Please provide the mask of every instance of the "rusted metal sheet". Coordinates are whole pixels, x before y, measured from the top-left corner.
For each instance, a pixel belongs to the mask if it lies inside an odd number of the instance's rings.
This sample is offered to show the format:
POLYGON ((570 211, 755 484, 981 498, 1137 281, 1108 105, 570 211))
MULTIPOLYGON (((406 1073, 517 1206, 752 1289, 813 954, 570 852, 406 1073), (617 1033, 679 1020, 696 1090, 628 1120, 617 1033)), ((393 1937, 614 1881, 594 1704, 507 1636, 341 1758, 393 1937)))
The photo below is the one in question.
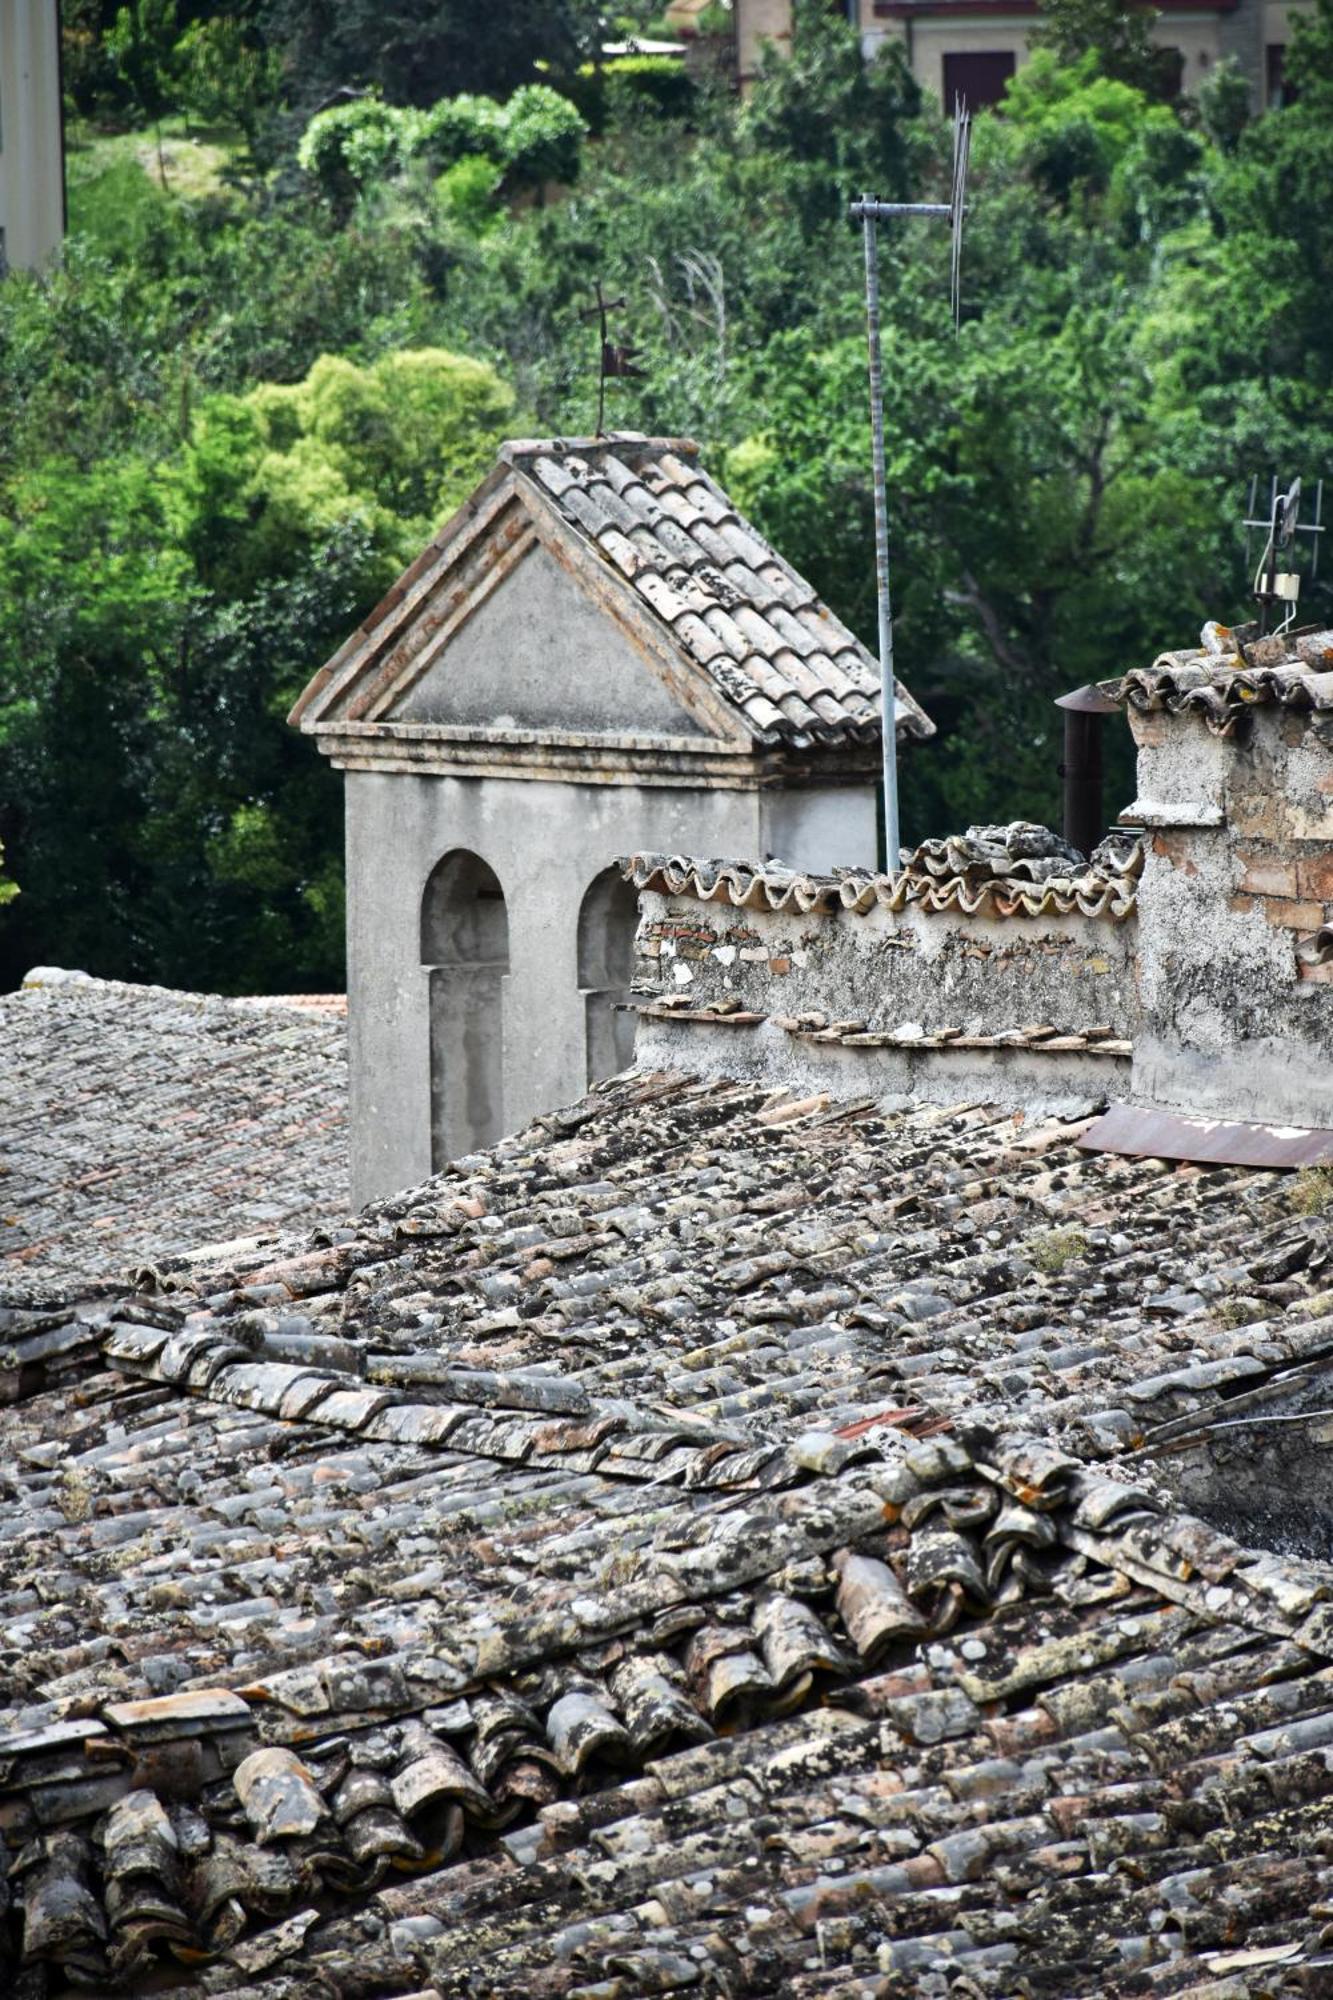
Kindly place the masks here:
POLYGON ((1082 1150, 1205 1163, 1292 1169, 1333 1160, 1333 1130, 1194 1118, 1151 1108, 1117 1103, 1075 1141, 1082 1150))

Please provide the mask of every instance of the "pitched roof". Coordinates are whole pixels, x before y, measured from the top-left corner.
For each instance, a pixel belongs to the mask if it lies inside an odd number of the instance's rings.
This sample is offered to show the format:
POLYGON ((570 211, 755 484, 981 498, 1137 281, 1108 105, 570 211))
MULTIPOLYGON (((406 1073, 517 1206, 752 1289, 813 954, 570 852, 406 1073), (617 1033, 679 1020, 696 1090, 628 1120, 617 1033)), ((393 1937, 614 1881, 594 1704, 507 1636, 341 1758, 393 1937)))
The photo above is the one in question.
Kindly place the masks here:
MULTIPOLYGON (((527 546, 504 509, 516 497, 535 531, 584 559, 574 573, 634 615, 687 673, 681 691, 706 696, 733 733, 758 746, 802 750, 879 740, 880 672, 872 656, 738 510, 698 462, 698 447, 688 440, 620 436, 596 439, 510 442, 502 448, 500 465, 308 688, 290 717, 308 731, 386 719, 394 698, 455 628, 480 588, 492 588, 494 570, 527 546), (469 567, 493 534, 497 553, 472 576, 469 567)), ((900 737, 929 737, 934 727, 907 691, 898 685, 897 725, 900 737)))
POLYGON ((1297 710, 1325 712, 1333 708, 1333 629, 1311 629, 1285 635, 1254 636, 1252 627, 1228 628, 1211 623, 1204 628, 1200 648, 1163 653, 1149 669, 1135 669, 1119 679, 1101 683, 1102 692, 1139 710, 1198 715, 1215 734, 1231 737, 1256 706, 1277 705, 1297 710))
POLYGON ((748 1994, 1050 1993, 1255 1992, 1237 1950, 1314 1981, 1323 1956, 1333 1568, 1251 1547, 1184 1513, 1154 1456, 1127 1461, 1154 1425, 1211 1415, 1331 1344, 1327 1218, 1288 1176, 1085 1155, 1075 1120, 1038 1129, 976 1105, 894 1112, 667 1073, 630 1075, 336 1232, 163 1271, 153 1292, 103 1303, 98 1359, 30 1333, 22 1399, 0 1415, 0 1649, 13 1706, 0 1718, 0 1826, 11 1851, 15 1955, 137 1990, 164 1954, 178 1981, 269 2000, 320 1992, 625 1996, 680 1989, 748 1994))
POLYGON ((25 988, 0 999, 0 1302, 71 1281, 118 1277, 130 1266, 225 1237, 309 1224, 322 1215, 339 1215, 347 1200, 345 1003, 340 996, 294 996, 272 1000, 237 1000, 92 979, 47 968, 32 974, 25 988))

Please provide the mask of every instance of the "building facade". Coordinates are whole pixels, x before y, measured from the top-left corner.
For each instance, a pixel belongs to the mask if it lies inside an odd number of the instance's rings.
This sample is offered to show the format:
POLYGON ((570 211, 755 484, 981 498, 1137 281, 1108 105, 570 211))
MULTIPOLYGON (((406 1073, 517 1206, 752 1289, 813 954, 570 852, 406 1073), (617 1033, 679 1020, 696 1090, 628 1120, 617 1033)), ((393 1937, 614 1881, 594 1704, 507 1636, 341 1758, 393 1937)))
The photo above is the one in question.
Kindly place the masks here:
MULTIPOLYGON (((900 45, 917 83, 948 105, 961 95, 974 110, 998 102, 1009 79, 1029 55, 1029 33, 1042 14, 1036 0, 847 0, 849 16, 859 28, 867 56, 893 43, 900 45)), ((1233 56, 1249 80, 1255 104, 1262 108, 1281 103, 1285 55, 1293 17, 1308 11, 1312 0, 1225 0, 1219 5, 1177 1, 1158 12, 1152 39, 1178 58, 1179 89, 1195 91, 1218 61, 1233 56)), ((733 0, 737 68, 742 84, 754 76, 765 43, 781 48, 790 44, 793 15, 791 0, 733 0)))
MULTIPOLYGON (((686 442, 625 438, 507 445, 492 474, 306 692, 291 718, 346 775, 349 1018, 354 1198, 361 1200, 414 1183, 626 1065, 633 1025, 622 1011, 632 973, 637 898, 613 865, 617 855, 647 847, 776 857, 798 866, 874 865, 880 726, 878 669, 862 647, 729 503, 686 442)), ((927 718, 901 689, 896 722, 902 737, 931 734, 927 718)))
POLYGON ((65 194, 58 0, 0 0, 0 276, 8 268, 40 268, 59 245, 65 231, 65 194))

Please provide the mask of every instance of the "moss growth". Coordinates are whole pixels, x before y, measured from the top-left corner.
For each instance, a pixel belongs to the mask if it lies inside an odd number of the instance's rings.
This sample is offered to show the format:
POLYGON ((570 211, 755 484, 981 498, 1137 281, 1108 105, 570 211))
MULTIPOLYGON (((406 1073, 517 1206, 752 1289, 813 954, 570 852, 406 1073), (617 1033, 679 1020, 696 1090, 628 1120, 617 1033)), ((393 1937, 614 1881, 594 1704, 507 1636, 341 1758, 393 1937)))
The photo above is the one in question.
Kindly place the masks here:
POLYGON ((1031 1259, 1036 1269, 1047 1275, 1058 1275, 1070 1263, 1085 1256, 1088 1246, 1086 1236, 1076 1227, 1068 1226, 1052 1230, 1037 1238, 1030 1250, 1031 1259))
POLYGON ((1333 1165, 1318 1165, 1301 1168, 1294 1177, 1290 1195, 1290 1207, 1297 1213, 1307 1215, 1321 1214, 1333 1205, 1333 1165))
POLYGON ((68 1470, 63 1472, 57 1483, 55 1493, 56 1504, 67 1522, 77 1525, 89 1519, 92 1511, 92 1490, 85 1478, 77 1472, 68 1470))

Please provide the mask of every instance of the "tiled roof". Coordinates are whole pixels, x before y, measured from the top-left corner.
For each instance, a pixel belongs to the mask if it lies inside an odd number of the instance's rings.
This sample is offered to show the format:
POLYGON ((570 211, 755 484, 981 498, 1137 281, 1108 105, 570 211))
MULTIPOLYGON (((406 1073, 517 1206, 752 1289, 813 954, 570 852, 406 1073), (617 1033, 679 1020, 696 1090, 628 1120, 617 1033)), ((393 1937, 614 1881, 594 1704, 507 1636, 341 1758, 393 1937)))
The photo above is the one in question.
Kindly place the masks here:
MULTIPOLYGON (((493 470, 305 689, 288 717, 337 758, 415 768, 432 757, 460 770, 491 769, 497 756, 516 775, 600 771, 613 765, 696 777, 735 774, 738 762, 758 762, 770 775, 844 752, 865 777, 881 734, 879 664, 698 465, 698 447, 686 440, 622 434, 607 438, 510 442, 493 470), (544 545, 600 614, 621 625, 688 715, 685 734, 654 733, 633 697, 629 712, 567 728, 568 711, 524 722, 449 716, 446 660, 433 722, 415 718, 409 698, 469 620, 537 546, 544 545)), ((935 727, 899 682, 895 717, 899 739, 931 736, 935 727)))
POLYGON ((1257 638, 1250 635, 1252 628, 1227 628, 1212 624, 1205 627, 1200 648, 1162 653, 1150 669, 1134 669, 1122 678, 1102 683, 1102 692, 1139 710, 1196 714, 1219 736, 1231 736, 1254 706, 1272 704, 1307 711, 1333 711, 1333 628, 1257 638))
POLYGON ((915 903, 933 912, 956 911, 964 915, 1033 917, 1075 913, 1121 921, 1133 914, 1144 854, 1136 836, 1119 834, 1108 837, 1087 861, 1050 830, 1023 822, 1004 827, 972 827, 964 835, 928 840, 903 854, 901 870, 892 875, 843 870, 828 876, 798 873, 777 862, 750 865, 641 853, 622 860, 622 871, 637 888, 726 902, 736 907, 808 914, 842 909, 860 915, 881 907, 897 911, 915 903))
POLYGON ((975 1105, 897 1112, 664 1073, 629 1075, 340 1230, 164 1269, 153 1291, 84 1308, 77 1342, 52 1314, 13 1314, 6 1333, 17 1401, 0 1414, 0 1831, 9 1851, 13 1958, 139 1992, 164 1958, 176 1983, 271 2000, 321 1993, 631 1997, 674 1990, 762 1995, 1253 1993, 1318 1989, 1328 1894, 1333 1568, 1251 1548, 1183 1513, 1148 1462, 1123 1462, 1155 1424, 1224 1411, 1229 1398, 1329 1352, 1330 1233, 1320 1183, 1082 1153, 1079 1121, 1030 1126, 975 1105))
POLYGON ((236 1001, 103 981, 44 968, 21 990, 0 999, 0 1301, 55 1283, 120 1275, 128 1265, 231 1236, 262 1233, 340 1213, 347 1202, 345 1004, 338 995, 236 1001))
MULTIPOLYGON (((879 666, 863 646, 735 507, 697 461, 697 448, 687 441, 618 438, 509 444, 502 455, 535 483, 611 575, 626 582, 679 648, 746 719, 758 740, 802 744, 876 740, 880 732, 879 666)), ((898 688, 897 726, 900 736, 929 737, 934 727, 901 684, 898 688)))

